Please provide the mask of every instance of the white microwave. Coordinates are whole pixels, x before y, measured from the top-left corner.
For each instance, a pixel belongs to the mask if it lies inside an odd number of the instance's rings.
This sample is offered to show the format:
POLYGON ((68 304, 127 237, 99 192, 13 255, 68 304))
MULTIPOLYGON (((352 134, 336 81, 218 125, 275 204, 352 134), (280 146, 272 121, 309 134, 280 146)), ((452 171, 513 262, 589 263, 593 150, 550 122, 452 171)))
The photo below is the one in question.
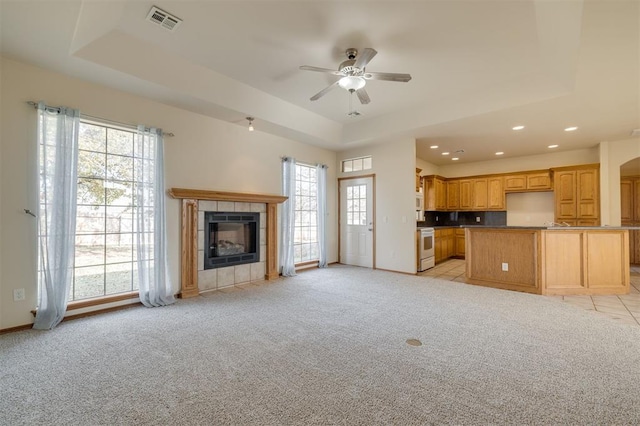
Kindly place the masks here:
POLYGON ((420 211, 424 210, 424 196, 422 192, 416 192, 416 207, 415 205, 416 210, 420 210, 420 211))

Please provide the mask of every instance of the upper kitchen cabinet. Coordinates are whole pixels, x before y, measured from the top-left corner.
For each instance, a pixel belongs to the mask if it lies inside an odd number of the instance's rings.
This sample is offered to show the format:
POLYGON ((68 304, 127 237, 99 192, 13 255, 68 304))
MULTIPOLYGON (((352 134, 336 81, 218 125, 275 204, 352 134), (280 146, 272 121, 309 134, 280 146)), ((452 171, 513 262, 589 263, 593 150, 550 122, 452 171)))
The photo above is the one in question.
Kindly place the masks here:
POLYGON ((553 170, 553 177, 555 204, 555 213, 556 221, 569 223, 570 225, 599 226, 599 212, 600 208, 599 193, 599 164, 591 165, 557 168, 553 170))
POLYGON ((494 177, 478 178, 472 180, 472 195, 473 201, 471 210, 505 210, 505 198, 504 193, 503 178, 498 176, 492 176, 494 177))
POLYGON ((446 192, 447 196, 446 195, 447 202, 446 206, 448 210, 460 210, 460 180, 451 180, 446 182, 446 188, 447 188, 446 192))
POLYGON ((442 210, 446 210, 447 206, 447 199, 445 178, 433 175, 423 177, 423 181, 425 205, 425 210, 433 211, 442 210))
POLYGON ((552 188, 552 183, 551 176, 549 171, 538 171, 534 172, 529 172, 510 175, 504 177, 504 191, 509 192, 545 191, 550 191, 552 188))
POLYGON ((416 188, 416 192, 420 192, 422 188, 422 179, 420 175, 422 169, 418 168, 416 168, 416 180, 415 184, 416 188))

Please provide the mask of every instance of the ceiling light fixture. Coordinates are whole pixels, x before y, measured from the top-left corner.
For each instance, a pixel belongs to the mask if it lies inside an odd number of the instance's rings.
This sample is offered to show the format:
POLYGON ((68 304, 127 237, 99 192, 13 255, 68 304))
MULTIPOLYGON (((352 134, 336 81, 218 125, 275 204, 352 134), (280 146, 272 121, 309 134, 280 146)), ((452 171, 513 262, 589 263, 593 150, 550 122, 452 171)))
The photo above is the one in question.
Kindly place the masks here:
POLYGON ((365 79, 363 77, 355 76, 345 76, 338 81, 338 85, 343 88, 350 91, 353 90, 358 90, 364 87, 366 83, 365 79))
POLYGON ((504 154, 504 152, 500 151, 501 152, 496 152, 495 155, 499 156, 504 154))
POLYGON ((556 148, 560 145, 554 144, 553 145, 549 145, 548 148, 556 148))
POLYGON ((254 117, 247 117, 245 118, 249 121, 249 125, 248 130, 251 132, 255 131, 252 123, 254 119, 254 117))
POLYGON ((521 130, 525 128, 525 126, 521 125, 516 126, 512 127, 512 130, 519 131, 517 130, 521 130))
POLYGON ((568 127, 564 129, 564 131, 569 132, 574 131, 578 129, 578 127, 572 126, 573 127, 568 127))
POLYGON ((432 149, 436 149, 440 146, 436 145, 433 145, 429 147, 432 149))
POLYGON ((442 152, 441 155, 445 156, 451 154, 448 152, 442 152))
POLYGON ((460 159, 458 157, 454 157, 453 156, 452 161, 457 161, 460 159))

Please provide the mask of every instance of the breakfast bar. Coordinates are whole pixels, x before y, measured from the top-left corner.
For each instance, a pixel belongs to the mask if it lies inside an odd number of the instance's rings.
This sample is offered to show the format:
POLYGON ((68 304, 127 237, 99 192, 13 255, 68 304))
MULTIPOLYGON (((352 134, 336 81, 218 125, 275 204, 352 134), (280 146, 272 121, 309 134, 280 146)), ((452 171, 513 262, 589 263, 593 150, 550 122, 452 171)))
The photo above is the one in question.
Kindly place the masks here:
POLYGON ((630 285, 628 228, 616 227, 465 227, 466 283, 544 295, 607 295, 628 294, 630 285))

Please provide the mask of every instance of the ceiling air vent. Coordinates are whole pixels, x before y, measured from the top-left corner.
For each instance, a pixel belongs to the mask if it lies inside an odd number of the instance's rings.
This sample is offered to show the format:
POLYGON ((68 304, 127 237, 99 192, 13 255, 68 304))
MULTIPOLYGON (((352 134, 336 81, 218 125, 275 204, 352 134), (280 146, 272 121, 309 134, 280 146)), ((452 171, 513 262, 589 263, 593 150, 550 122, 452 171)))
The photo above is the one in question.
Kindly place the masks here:
POLYGON ((147 16, 147 20, 156 24, 157 24, 170 31, 174 31, 177 27, 182 21, 182 20, 160 9, 155 6, 153 6, 147 16))

